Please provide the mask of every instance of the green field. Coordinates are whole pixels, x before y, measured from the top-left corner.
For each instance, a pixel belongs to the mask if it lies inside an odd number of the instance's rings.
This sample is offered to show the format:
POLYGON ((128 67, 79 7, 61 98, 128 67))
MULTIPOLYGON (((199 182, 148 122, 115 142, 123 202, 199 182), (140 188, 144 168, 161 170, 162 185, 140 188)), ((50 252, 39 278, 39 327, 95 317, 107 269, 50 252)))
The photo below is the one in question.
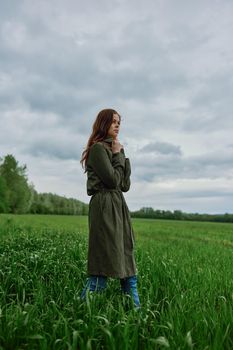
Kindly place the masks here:
POLYGON ((66 216, 0 215, 0 349, 132 349, 233 349, 233 224, 225 224, 134 219, 133 223, 136 239, 136 247, 135 252, 138 270, 139 290, 142 306, 140 312, 133 309, 130 298, 119 294, 119 280, 110 279, 106 291, 99 295, 91 295, 86 302, 81 302, 80 294, 86 279, 87 231, 87 217, 66 216))

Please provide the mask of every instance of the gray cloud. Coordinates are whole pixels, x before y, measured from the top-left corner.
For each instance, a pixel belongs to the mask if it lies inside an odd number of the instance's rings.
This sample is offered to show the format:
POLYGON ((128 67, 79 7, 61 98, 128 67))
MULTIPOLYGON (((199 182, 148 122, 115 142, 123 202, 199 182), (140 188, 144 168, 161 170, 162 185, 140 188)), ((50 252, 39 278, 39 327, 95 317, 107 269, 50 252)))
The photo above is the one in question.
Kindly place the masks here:
POLYGON ((139 155, 132 161, 136 170, 134 175, 136 180, 142 180, 150 182, 165 179, 197 179, 204 178, 215 179, 222 176, 229 177, 227 176, 233 177, 233 153, 228 151, 224 154, 208 153, 202 155, 190 157, 182 157, 176 154, 151 155, 139 155))
MULTIPOLYGON (((99 110, 111 106, 123 115, 121 137, 133 165, 132 179, 138 185, 146 183, 151 192, 156 182, 189 179, 191 188, 201 179, 206 179, 205 187, 197 188, 195 193, 205 194, 209 199, 210 210, 231 210, 228 194, 220 205, 212 200, 213 193, 226 193, 213 187, 207 188, 213 179, 219 179, 230 186, 233 175, 231 142, 233 125, 232 92, 233 51, 231 35, 233 28, 232 16, 233 4, 228 1, 196 1, 192 3, 182 0, 177 3, 147 0, 143 2, 117 0, 112 3, 105 0, 85 2, 72 0, 68 2, 58 1, 15 0, 1 4, 0 20, 0 138, 1 156, 12 151, 24 163, 33 168, 46 159, 50 160, 51 168, 57 173, 60 161, 68 170, 51 182, 44 170, 40 173, 29 170, 37 188, 43 191, 52 186, 59 193, 61 187, 71 197, 76 185, 76 175, 83 187, 78 187, 77 197, 86 200, 85 183, 79 164, 75 168, 72 162, 77 162, 90 134, 94 119, 99 110)), ((145 195, 141 200, 134 201, 135 195, 132 188, 132 194, 128 194, 131 205, 146 205, 149 197, 145 195)), ((174 199, 184 207, 191 207, 190 202, 174 191, 174 199)), ((160 192, 164 200, 163 205, 170 207, 169 199, 160 192)), ((189 195, 195 197, 194 192, 186 190, 189 195)))
POLYGON ((32 142, 29 147, 25 147, 24 150, 31 155, 37 157, 44 157, 42 156, 50 157, 58 159, 63 159, 70 160, 68 159, 79 160, 80 158, 81 150, 78 144, 76 149, 74 146, 74 142, 64 143, 64 140, 60 141, 56 139, 56 140, 49 138, 49 139, 41 140, 36 142, 32 142))
POLYGON ((180 155, 182 154, 181 151, 180 146, 173 145, 169 143, 163 142, 153 142, 146 145, 140 149, 141 152, 150 153, 154 153, 152 152, 163 154, 165 155, 170 154, 180 155))

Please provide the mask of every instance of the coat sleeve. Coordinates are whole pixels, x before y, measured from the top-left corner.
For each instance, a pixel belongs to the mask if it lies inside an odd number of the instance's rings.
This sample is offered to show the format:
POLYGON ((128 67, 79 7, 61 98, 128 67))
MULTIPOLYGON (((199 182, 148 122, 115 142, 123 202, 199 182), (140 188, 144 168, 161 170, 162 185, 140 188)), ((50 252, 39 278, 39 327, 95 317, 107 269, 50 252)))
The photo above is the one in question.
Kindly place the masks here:
POLYGON ((125 164, 124 175, 122 182, 121 189, 123 192, 127 192, 129 190, 131 182, 130 183, 131 168, 130 161, 127 157, 125 160, 125 164))
POLYGON ((112 155, 112 162, 111 162, 106 150, 104 146, 99 143, 97 143, 92 146, 90 150, 88 162, 89 164, 100 179, 109 189, 114 189, 120 186, 122 182, 124 175, 125 161, 125 157, 123 153, 119 152, 112 155))

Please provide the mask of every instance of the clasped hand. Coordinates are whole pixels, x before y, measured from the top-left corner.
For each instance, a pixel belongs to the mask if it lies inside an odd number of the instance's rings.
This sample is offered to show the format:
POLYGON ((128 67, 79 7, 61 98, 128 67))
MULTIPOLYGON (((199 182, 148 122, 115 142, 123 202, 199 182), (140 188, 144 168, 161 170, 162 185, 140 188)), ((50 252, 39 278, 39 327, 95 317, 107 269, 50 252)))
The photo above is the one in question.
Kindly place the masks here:
POLYGON ((114 141, 113 139, 112 146, 112 153, 117 153, 121 151, 122 148, 123 150, 123 146, 116 138, 114 141))

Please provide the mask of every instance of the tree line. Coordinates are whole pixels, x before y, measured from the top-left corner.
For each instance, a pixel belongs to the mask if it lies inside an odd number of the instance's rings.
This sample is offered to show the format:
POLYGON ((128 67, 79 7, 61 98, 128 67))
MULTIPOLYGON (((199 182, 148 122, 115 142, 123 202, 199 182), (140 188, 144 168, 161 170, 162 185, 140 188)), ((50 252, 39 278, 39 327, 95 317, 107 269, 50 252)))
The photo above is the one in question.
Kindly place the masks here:
POLYGON ((179 210, 169 211, 171 210, 154 210, 153 208, 149 207, 144 207, 137 211, 131 212, 131 217, 142 218, 158 219, 175 220, 196 221, 222 222, 227 222, 232 223, 233 221, 233 214, 226 213, 224 214, 208 214, 190 213, 186 213, 179 210))
POLYGON ((29 184, 27 174, 27 169, 26 165, 20 166, 13 155, 8 155, 0 159, 0 213, 7 213, 22 214, 26 213, 39 214, 54 214, 77 215, 87 215, 88 211, 88 205, 74 198, 68 198, 51 193, 38 193, 35 189, 33 184, 29 184))
MULTIPOLYGON (((74 198, 68 198, 51 193, 38 193, 35 189, 33 184, 28 182, 27 171, 27 165, 20 166, 13 155, 8 155, 3 158, 5 159, 0 158, 0 213, 8 213, 21 214, 25 213, 40 214, 88 215, 88 205, 74 198)), ((169 211, 171 210, 155 210, 150 207, 144 207, 139 210, 131 212, 131 216, 139 218, 176 220, 201 221, 224 222, 233 222, 233 214, 226 213, 224 214, 210 214, 186 213, 179 210, 169 211)))

